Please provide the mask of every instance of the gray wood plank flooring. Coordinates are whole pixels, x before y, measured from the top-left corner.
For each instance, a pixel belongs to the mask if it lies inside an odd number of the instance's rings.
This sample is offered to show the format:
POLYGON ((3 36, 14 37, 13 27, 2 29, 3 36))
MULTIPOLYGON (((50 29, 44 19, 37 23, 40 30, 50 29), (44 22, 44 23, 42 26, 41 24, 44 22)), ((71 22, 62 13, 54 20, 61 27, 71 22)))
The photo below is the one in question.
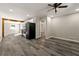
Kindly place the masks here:
POLYGON ((37 40, 36 39, 30 40, 23 38, 25 37, 20 36, 8 35, 8 36, 4 38, 2 42, 0 44, 0 56, 78 56, 79 54, 79 43, 70 41, 63 40, 55 38, 46 39, 42 38, 37 40))

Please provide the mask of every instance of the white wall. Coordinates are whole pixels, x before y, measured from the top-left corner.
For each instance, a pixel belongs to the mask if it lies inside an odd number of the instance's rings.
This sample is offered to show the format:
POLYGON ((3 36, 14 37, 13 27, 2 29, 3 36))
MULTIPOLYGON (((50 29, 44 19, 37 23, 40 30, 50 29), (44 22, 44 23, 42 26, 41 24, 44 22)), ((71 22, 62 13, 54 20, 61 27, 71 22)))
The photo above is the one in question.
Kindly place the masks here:
POLYGON ((57 37, 68 39, 74 40, 78 40, 79 42, 79 13, 78 13, 76 14, 75 14, 67 16, 59 17, 52 19, 52 25, 51 23, 52 27, 52 36, 57 37))

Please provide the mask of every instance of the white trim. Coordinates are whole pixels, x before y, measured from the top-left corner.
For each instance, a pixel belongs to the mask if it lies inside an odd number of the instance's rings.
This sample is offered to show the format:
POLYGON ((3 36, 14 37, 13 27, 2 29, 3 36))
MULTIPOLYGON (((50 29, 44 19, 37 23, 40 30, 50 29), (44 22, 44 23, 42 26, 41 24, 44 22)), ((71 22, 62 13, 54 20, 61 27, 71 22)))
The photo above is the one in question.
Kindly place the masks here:
POLYGON ((45 38, 48 39, 54 36, 50 36, 45 38))
POLYGON ((41 36, 37 36, 39 37, 36 37, 36 39, 41 38, 41 36))
POLYGON ((58 37, 52 36, 48 38, 57 38, 62 40, 71 41, 79 43, 79 41, 77 40, 70 39, 66 38, 58 37))

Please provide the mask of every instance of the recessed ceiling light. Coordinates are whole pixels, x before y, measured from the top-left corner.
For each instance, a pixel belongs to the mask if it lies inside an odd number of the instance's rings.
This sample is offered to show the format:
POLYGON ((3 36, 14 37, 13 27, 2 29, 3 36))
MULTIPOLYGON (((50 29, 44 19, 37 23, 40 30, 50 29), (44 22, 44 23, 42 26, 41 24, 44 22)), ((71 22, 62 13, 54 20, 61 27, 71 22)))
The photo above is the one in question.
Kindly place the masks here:
POLYGON ((13 12, 13 9, 9 9, 10 12, 13 12))
POLYGON ((29 16, 29 14, 26 15, 29 16))
POLYGON ((74 9, 77 11, 79 11, 79 7, 78 9, 74 9))

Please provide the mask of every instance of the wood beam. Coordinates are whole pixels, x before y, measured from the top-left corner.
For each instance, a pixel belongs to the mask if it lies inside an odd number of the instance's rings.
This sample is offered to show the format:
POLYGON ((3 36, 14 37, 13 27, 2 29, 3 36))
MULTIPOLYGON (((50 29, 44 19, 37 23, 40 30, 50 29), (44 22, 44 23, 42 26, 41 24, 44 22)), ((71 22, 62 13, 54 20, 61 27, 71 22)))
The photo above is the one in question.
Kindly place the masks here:
POLYGON ((4 18, 2 18, 2 40, 4 37, 4 18))
POLYGON ((17 22, 25 22, 21 20, 16 20, 10 19, 2 18, 5 20, 17 22))

